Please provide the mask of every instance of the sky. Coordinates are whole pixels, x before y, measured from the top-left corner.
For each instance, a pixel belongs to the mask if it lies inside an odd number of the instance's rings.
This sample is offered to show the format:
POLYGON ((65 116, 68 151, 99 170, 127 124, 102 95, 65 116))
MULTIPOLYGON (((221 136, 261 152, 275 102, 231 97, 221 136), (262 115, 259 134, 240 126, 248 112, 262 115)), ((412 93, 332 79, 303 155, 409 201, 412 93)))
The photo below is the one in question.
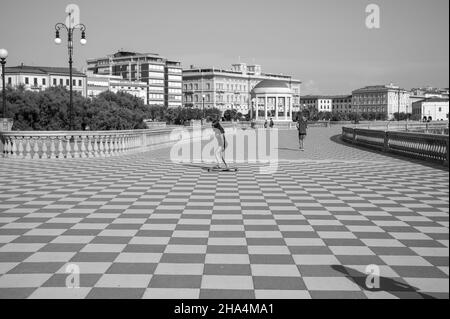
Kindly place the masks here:
POLYGON ((408 89, 422 86, 449 87, 449 0, 160 0, 0 0, 0 47, 9 50, 8 65, 63 66, 68 65, 67 48, 63 45, 57 47, 54 43, 54 24, 65 21, 65 9, 68 4, 77 4, 81 11, 81 22, 87 26, 88 45, 82 47, 79 43, 80 33, 76 34, 74 66, 80 69, 86 66, 86 59, 106 56, 122 49, 139 52, 157 53, 164 57, 182 62, 184 68, 194 65, 200 67, 229 68, 232 63, 242 62, 260 64, 264 72, 289 74, 303 82, 301 94, 349 94, 352 90, 369 85, 394 83, 408 89), (366 25, 366 7, 370 4, 377 4, 380 9, 380 29, 369 29, 366 25))

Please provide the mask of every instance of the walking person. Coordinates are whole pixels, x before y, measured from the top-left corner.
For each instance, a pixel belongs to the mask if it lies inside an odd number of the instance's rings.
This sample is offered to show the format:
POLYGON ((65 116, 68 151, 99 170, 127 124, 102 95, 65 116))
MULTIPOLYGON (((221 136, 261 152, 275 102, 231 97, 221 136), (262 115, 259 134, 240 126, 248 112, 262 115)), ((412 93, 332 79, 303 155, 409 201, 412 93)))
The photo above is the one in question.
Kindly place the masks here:
POLYGON ((307 121, 305 117, 301 115, 298 118, 297 126, 299 139, 300 149, 302 151, 304 151, 304 141, 306 137, 307 133, 307 121))
POLYGON ((266 130, 268 127, 268 122, 269 121, 265 120, 264 127, 266 130))
POLYGON ((270 128, 273 128, 274 124, 273 120, 274 119, 270 118, 270 125, 269 123, 270 128))
POLYGON ((228 165, 225 160, 225 152, 227 145, 226 139, 225 136, 225 131, 218 120, 214 120, 212 123, 212 127, 214 131, 216 140, 217 140, 218 146, 215 152, 215 155, 218 165, 214 168, 221 169, 221 161, 225 165, 225 169, 229 169, 228 165))

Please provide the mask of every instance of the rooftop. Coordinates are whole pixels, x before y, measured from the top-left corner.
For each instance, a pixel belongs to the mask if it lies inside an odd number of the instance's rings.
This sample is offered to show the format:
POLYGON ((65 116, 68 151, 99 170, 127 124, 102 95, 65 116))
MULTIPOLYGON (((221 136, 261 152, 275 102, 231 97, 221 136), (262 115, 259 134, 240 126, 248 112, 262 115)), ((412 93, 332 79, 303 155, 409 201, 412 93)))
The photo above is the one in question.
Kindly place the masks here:
MULTIPOLYGON (((29 66, 25 65, 21 64, 23 65, 12 67, 6 67, 5 72, 7 74, 15 73, 38 74, 46 75, 49 74, 63 74, 65 75, 70 73, 70 69, 67 67, 58 67, 36 66, 29 66)), ((71 69, 73 70, 73 75, 80 76, 85 76, 85 74, 75 69, 71 69)))

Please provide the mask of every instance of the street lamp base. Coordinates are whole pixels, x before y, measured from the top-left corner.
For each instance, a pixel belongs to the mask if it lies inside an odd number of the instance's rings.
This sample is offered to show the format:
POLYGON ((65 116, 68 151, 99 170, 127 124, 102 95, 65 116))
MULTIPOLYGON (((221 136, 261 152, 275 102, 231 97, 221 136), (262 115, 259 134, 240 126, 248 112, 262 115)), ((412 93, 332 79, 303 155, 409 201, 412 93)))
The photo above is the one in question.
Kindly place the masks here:
POLYGON ((0 118, 0 131, 7 132, 12 130, 13 123, 13 119, 11 118, 0 118))

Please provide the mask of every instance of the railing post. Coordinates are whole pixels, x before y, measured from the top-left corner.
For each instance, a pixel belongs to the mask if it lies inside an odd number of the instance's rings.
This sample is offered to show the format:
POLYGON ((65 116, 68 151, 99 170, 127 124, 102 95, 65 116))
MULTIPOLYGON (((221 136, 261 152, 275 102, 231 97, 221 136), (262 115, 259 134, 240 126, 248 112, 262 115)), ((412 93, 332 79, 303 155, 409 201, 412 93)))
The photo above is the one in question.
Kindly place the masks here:
POLYGON ((449 165, 449 140, 447 137, 446 144, 446 160, 444 164, 447 166, 449 165))
POLYGON ((384 140, 384 152, 389 152, 389 132, 387 131, 385 131, 384 140))
POLYGON ((354 128, 353 131, 352 143, 355 144, 356 142, 356 128, 354 128))

